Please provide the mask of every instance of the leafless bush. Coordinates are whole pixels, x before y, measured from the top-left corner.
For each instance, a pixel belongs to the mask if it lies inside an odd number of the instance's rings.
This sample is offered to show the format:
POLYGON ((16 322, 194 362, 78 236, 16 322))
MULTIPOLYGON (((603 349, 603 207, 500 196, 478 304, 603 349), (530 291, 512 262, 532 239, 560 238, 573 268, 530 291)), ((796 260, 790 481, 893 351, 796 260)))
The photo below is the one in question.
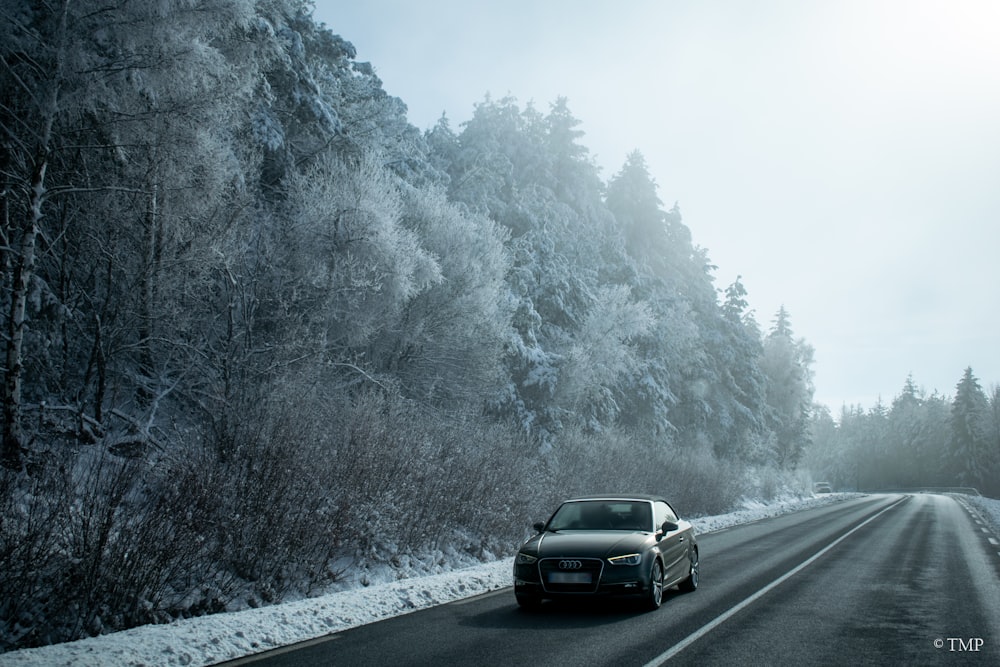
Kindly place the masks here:
POLYGON ((317 421, 302 418, 301 406, 261 403, 256 410, 246 409, 229 441, 234 444, 224 459, 210 441, 179 442, 155 458, 124 458, 99 445, 66 450, 29 476, 3 472, 2 511, 0 526, 0 642, 3 649, 40 645, 182 616, 223 610, 237 595, 248 594, 252 603, 278 600, 292 586, 305 592, 338 576, 330 567, 331 558, 342 547, 342 516, 331 495, 332 463, 317 421))
POLYGON ((330 568, 330 562, 342 547, 345 516, 344 508, 338 505, 333 462, 329 449, 327 408, 315 396, 299 396, 294 400, 279 397, 245 406, 229 433, 221 434, 227 442, 224 458, 216 455, 224 449, 214 446, 203 450, 185 470, 184 497, 198 510, 191 514, 192 528, 210 545, 217 574, 212 580, 221 603, 229 603, 242 586, 248 588, 249 604, 277 601, 292 588, 308 593, 314 586, 334 581, 338 573, 330 568))
POLYGON ((449 416, 391 395, 371 394, 358 399, 345 416, 338 432, 338 487, 344 506, 349 508, 350 541, 362 558, 389 558, 397 548, 413 552, 456 548, 478 556, 496 549, 509 548, 521 535, 529 515, 527 504, 537 464, 537 450, 513 429, 486 424, 480 419, 449 416))
POLYGON ((61 491, 65 487, 58 469, 38 469, 32 477, 0 471, 0 624, 0 651, 45 643, 44 626, 48 605, 52 603, 51 577, 59 568, 59 552, 62 518, 66 514, 70 495, 61 491))
POLYGON ((601 433, 568 432, 563 434, 552 461, 555 486, 562 491, 562 496, 611 492, 660 494, 670 500, 683 515, 693 516, 723 512, 732 508, 744 492, 743 479, 736 464, 718 459, 709 447, 697 445, 686 449, 670 441, 652 442, 618 430, 611 430, 601 433))
POLYGON ((3 641, 6 648, 36 646, 167 619, 173 606, 187 595, 176 584, 203 564, 204 553, 164 504, 160 490, 167 475, 141 460, 118 457, 99 447, 85 447, 51 455, 49 464, 18 480, 5 479, 6 520, 2 524, 2 564, 0 584, 6 604, 2 607, 3 641))

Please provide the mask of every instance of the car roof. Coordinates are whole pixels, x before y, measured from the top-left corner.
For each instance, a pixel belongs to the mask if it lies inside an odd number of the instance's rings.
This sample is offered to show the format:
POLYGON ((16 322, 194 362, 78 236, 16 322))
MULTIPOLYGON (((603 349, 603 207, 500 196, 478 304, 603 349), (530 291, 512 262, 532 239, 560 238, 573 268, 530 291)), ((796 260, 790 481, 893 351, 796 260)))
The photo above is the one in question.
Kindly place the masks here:
POLYGON ((637 501, 667 502, 663 497, 646 494, 593 494, 595 495, 579 496, 568 499, 563 502, 571 502, 593 500, 605 500, 624 501, 628 500, 637 501))

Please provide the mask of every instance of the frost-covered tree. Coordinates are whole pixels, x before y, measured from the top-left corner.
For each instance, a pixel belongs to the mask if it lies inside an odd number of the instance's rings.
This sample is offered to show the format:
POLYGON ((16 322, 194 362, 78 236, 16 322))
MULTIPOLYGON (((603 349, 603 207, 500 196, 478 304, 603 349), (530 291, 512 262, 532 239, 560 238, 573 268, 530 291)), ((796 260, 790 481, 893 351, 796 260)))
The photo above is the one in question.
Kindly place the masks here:
POLYGON ((412 298, 441 280, 441 269, 434 257, 422 248, 418 234, 402 225, 403 205, 395 176, 383 166, 384 162, 379 154, 366 154, 355 163, 330 156, 302 174, 294 173, 287 178, 288 225, 282 234, 286 261, 291 263, 289 275, 297 277, 278 304, 287 304, 292 314, 306 319, 315 340, 322 341, 332 358, 351 357, 351 350, 364 348, 387 329, 398 327, 403 309, 412 298))
POLYGON ((451 183, 451 174, 454 168, 454 164, 460 150, 460 143, 458 137, 452 129, 450 122, 446 114, 442 114, 435 126, 426 132, 424 137, 428 150, 427 160, 441 175, 442 183, 447 190, 451 183))
POLYGON ((2 192, 5 291, 10 295, 6 308, 2 459, 5 466, 17 469, 21 464, 23 437, 21 429, 26 323, 29 293, 35 272, 37 246, 51 182, 47 177, 57 140, 56 124, 60 110, 73 85, 68 59, 76 50, 71 41, 69 1, 49 10, 8 1, 0 5, 0 38, 3 68, 0 74, 5 103, 0 109, 0 120, 4 134, 0 156, 0 171, 4 180, 2 192))
POLYGON ((990 410, 987 398, 972 370, 969 366, 956 387, 956 393, 951 406, 951 426, 950 453, 951 467, 960 485, 981 488, 994 485, 993 479, 996 469, 995 451, 991 442, 990 410))
POLYGON ((176 296, 198 291, 207 235, 226 219, 224 198, 236 190, 244 174, 230 125, 252 91, 256 63, 232 56, 246 47, 253 22, 253 3, 237 0, 213 0, 193 6, 185 2, 131 3, 107 1, 94 4, 63 2, 55 5, 6 2, 0 5, 3 29, 4 146, 3 155, 5 228, 10 266, 6 387, 5 452, 15 452, 23 381, 28 371, 34 400, 56 398, 60 407, 74 407, 83 423, 88 412, 100 423, 112 351, 131 374, 116 372, 116 379, 141 390, 148 397, 164 390, 165 359, 183 357, 188 331, 178 317, 190 311, 168 307, 168 290, 176 296), (157 327, 164 317, 185 334, 175 338, 157 327), (24 337, 26 319, 32 320, 30 338, 24 337), (190 270, 172 271, 180 263, 190 270))
POLYGON ((511 336, 511 308, 505 279, 511 259, 504 245, 507 233, 484 215, 466 212, 447 201, 443 192, 436 188, 408 189, 403 196, 402 225, 417 235, 423 251, 435 259, 440 278, 405 303, 397 326, 386 329, 369 347, 369 358, 377 362, 379 369, 392 374, 402 385, 405 393, 420 400, 446 406, 468 403, 480 408, 489 400, 494 400, 505 379, 501 363, 505 345, 511 336))
POLYGON ((782 306, 775 318, 773 326, 764 340, 761 367, 767 378, 766 399, 775 436, 773 457, 776 464, 784 468, 795 469, 804 448, 809 444, 809 419, 813 394, 812 373, 813 349, 802 340, 794 338, 787 311, 782 306))
POLYGON ((633 389, 633 409, 626 411, 636 423, 645 423, 657 433, 675 433, 682 442, 709 445, 718 455, 742 458, 765 437, 763 415, 763 377, 759 369, 759 338, 743 300, 742 285, 735 286, 726 305, 720 307, 706 250, 693 245, 691 232, 683 222, 678 206, 665 212, 658 196, 657 187, 640 152, 630 153, 621 171, 612 178, 607 187, 607 203, 621 231, 634 290, 651 306, 659 329, 645 342, 644 357, 649 361, 642 376, 633 389))
POLYGON ((882 486, 896 487, 942 486, 951 483, 941 473, 941 463, 945 454, 945 447, 948 440, 947 425, 947 411, 945 403, 936 395, 928 396, 918 388, 911 374, 906 380, 900 393, 893 399, 888 415, 889 422, 885 445, 889 464, 886 469, 882 486))
POLYGON ((637 150, 628 155, 622 168, 611 180, 608 185, 606 199, 609 208, 615 216, 616 223, 625 237, 629 254, 641 262, 656 263, 666 258, 666 240, 664 232, 667 222, 667 218, 657 191, 657 184, 650 174, 644 158, 637 150))
MULTIPOLYGON (((449 195, 472 210, 488 216, 510 232, 509 248, 513 263, 507 277, 514 332, 508 343, 506 362, 510 381, 495 403, 498 413, 512 415, 522 426, 548 443, 563 427, 565 421, 579 418, 559 396, 573 403, 580 394, 574 389, 561 392, 560 385, 574 386, 574 374, 584 369, 568 361, 575 342, 604 287, 613 288, 612 277, 622 274, 616 264, 613 220, 601 200, 600 181, 585 148, 576 142, 580 135, 563 99, 555 104, 547 117, 530 107, 522 111, 511 97, 496 101, 488 98, 478 105, 456 140, 451 137, 445 124, 434 129, 432 144, 443 151, 440 160, 449 167, 449 195)), ((613 420, 616 410, 602 412, 604 419, 613 420)))
POLYGON ((639 357, 637 343, 639 339, 648 335, 654 323, 653 315, 645 304, 633 302, 626 286, 601 287, 588 313, 574 339, 561 370, 566 379, 558 386, 556 400, 583 419, 589 428, 597 430, 616 421, 623 402, 623 394, 642 373, 642 361, 639 357))
POLYGON ((624 240, 627 262, 632 268, 632 281, 636 295, 648 303, 656 322, 654 329, 640 344, 641 354, 644 360, 643 371, 629 391, 629 402, 624 408, 626 422, 661 436, 674 434, 676 430, 672 410, 677 403, 684 367, 698 363, 700 351, 697 339, 697 328, 693 325, 689 305, 677 297, 677 285, 667 280, 657 268, 666 260, 665 237, 666 216, 657 192, 657 187, 641 154, 636 151, 629 155, 623 167, 608 183, 606 197, 607 205, 624 240))
POLYGON ((718 376, 717 394, 721 396, 720 402, 726 418, 722 420, 727 428, 720 433, 714 444, 717 454, 751 460, 755 458, 754 449, 766 435, 766 378, 761 366, 763 349, 758 326, 746 300, 747 293, 739 275, 734 282, 726 288, 721 310, 722 317, 717 321, 717 335, 710 340, 718 376))

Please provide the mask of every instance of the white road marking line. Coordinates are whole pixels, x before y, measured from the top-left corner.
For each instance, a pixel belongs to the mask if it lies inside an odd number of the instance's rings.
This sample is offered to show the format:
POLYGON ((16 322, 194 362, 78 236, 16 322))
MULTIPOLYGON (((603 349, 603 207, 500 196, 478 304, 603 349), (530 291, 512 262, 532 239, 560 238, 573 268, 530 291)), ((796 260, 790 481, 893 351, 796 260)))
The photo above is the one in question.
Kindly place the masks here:
POLYGON ((986 528, 984 527, 980 530, 984 533, 989 534, 990 531, 986 528))
POLYGON ((892 504, 867 519, 788 572, 759 590, 714 619, 679 642, 662 654, 647 663, 644 667, 659 667, 736 614, 784 582, 810 565, 847 538, 863 527, 907 499, 901 498, 892 504))
POLYGON ((996 546, 1000 546, 1000 542, 995 538, 991 537, 987 539, 992 545, 996 546))

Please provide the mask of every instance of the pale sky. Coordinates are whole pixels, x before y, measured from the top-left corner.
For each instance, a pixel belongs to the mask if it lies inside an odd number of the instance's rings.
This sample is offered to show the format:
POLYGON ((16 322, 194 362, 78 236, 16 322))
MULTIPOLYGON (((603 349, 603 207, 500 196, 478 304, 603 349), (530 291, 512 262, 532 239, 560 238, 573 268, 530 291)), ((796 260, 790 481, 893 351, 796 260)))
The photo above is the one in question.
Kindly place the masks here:
POLYGON ((985 389, 1000 382, 1000 4, 993 0, 516 0, 488 1, 316 0, 315 17, 356 46, 359 60, 371 62, 388 92, 407 103, 410 123, 426 131, 446 112, 456 133, 488 92, 493 98, 509 95, 544 112, 561 95, 586 134, 580 141, 601 166, 605 180, 618 171, 633 148, 643 152, 667 209, 677 202, 694 239, 717 265, 716 286, 723 289, 740 274, 758 321, 766 332, 781 304, 789 311, 793 330, 815 348, 816 399, 838 415, 842 405, 889 403, 911 373, 918 388, 950 396, 968 365, 985 389))

